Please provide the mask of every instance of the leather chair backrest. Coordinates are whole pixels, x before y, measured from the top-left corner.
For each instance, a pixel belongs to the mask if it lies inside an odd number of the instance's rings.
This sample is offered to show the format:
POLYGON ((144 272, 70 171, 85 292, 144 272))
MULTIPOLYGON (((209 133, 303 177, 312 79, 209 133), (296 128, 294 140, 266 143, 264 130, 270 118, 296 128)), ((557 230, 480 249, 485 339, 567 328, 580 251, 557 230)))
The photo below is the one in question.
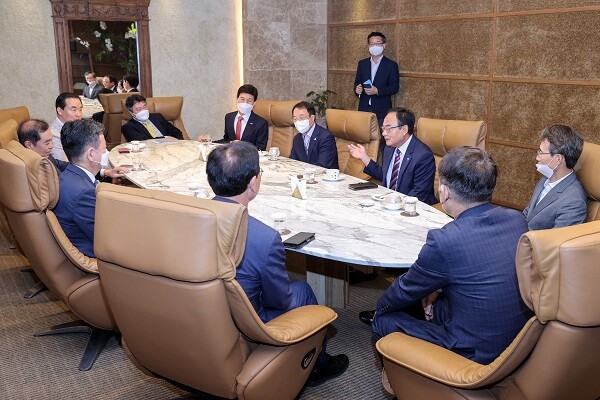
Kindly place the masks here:
POLYGON ((49 207, 54 207, 58 199, 58 176, 55 168, 49 160, 41 157, 33 151, 25 148, 18 142, 13 141, 8 144, 6 148, 0 150, 0 201, 4 207, 11 227, 25 255, 37 274, 47 287, 65 302, 68 289, 74 281, 83 276, 83 272, 73 267, 62 251, 57 245, 46 221, 44 211, 49 207))
POLYGON ((194 198, 161 191, 145 190, 102 184, 97 189, 95 239, 95 253, 98 258, 100 275, 109 303, 127 346, 139 364, 156 374, 222 397, 235 398, 236 378, 249 354, 248 346, 231 318, 224 282, 234 280, 235 268, 242 259, 245 246, 247 227, 247 210, 242 205, 194 198), (119 232, 119 240, 111 240, 116 228, 119 232))
POLYGON ((449 120, 433 119, 422 117, 417 122, 416 133, 419 139, 429 146, 434 155, 436 167, 436 171, 434 185, 434 192, 437 199, 439 184, 439 175, 437 169, 442 158, 447 152, 456 147, 465 146, 471 146, 485 149, 486 125, 484 121, 449 120))
MULTIPOLYGON (((190 138, 185 128, 181 115, 183 104, 183 97, 179 96, 174 96, 170 97, 155 97, 145 99, 150 113, 160 113, 168 121, 181 130, 184 139, 190 140, 190 138)), ((121 104, 122 118, 125 122, 131 119, 131 115, 125 106, 125 99, 121 99, 121 104)))
POLYGON ((588 212, 587 221, 591 221, 600 220, 600 180, 599 176, 600 170, 600 145, 585 141, 582 153, 575 168, 579 180, 587 193, 588 201, 588 212))
POLYGON ((339 167, 342 172, 365 180, 370 179, 369 175, 363 173, 364 166, 362 162, 350 156, 348 149, 348 144, 356 143, 364 146, 368 155, 371 159, 376 161, 379 149, 379 129, 376 115, 374 113, 350 110, 326 109, 326 115, 327 129, 332 132, 336 139, 339 167))
POLYGON ((23 106, 17 107, 4 109, 0 109, 0 122, 2 122, 10 119, 14 119, 17 123, 19 125, 26 120, 31 118, 27 107, 23 106))
POLYGON ((99 100, 105 111, 103 123, 106 129, 106 139, 108 147, 113 147, 116 145, 121 143, 121 132, 123 109, 122 111, 121 99, 125 99, 130 96, 130 94, 124 93, 117 93, 115 94, 99 94, 99 100))
POLYGON ((0 148, 4 147, 11 141, 18 141, 17 131, 18 127, 17 121, 13 119, 9 119, 0 122, 0 148))
POLYGON ((285 101, 271 100, 257 100, 254 105, 253 112, 267 120, 269 129, 269 137, 267 145, 267 151, 272 147, 279 147, 281 156, 289 157, 291 153, 293 138, 297 132, 294 126, 292 116, 292 107, 300 101, 292 100, 285 101))

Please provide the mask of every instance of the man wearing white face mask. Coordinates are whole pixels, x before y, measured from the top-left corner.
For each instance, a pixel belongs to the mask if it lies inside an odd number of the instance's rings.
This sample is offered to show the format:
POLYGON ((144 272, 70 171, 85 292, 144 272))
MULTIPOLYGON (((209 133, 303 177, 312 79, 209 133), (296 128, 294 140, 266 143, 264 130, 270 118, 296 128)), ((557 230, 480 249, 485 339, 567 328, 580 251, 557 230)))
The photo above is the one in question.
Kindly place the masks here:
POLYGON ((225 115, 224 135, 222 139, 215 141, 217 143, 228 143, 237 140, 245 141, 254 145, 259 150, 266 150, 268 138, 268 121, 252 112, 255 101, 258 99, 258 91, 253 85, 247 84, 243 84, 237 91, 237 111, 232 112, 225 115))
POLYGON ((99 172, 102 164, 108 165, 108 153, 104 136, 104 128, 102 124, 89 119, 66 122, 61 132, 61 139, 64 150, 70 163, 59 177, 60 190, 58 203, 54 211, 65 233, 75 247, 88 257, 95 257, 93 250, 94 226, 96 197, 95 188, 98 183, 96 176, 99 172))
POLYGON ((526 218, 530 230, 548 229, 573 225, 585 222, 587 215, 587 196, 573 169, 578 160, 583 148, 583 139, 575 129, 565 125, 551 125, 543 130, 540 136, 541 140, 536 159, 537 170, 544 176, 536 185, 530 202, 523 212, 526 218))
POLYGON ((90 99, 97 99, 100 92, 103 88, 103 86, 99 85, 96 78, 96 74, 93 72, 87 71, 84 75, 86 80, 87 86, 84 87, 83 92, 83 96, 90 99))
POLYGON ((334 135, 324 128, 315 123, 316 117, 316 111, 313 104, 303 101, 294 105, 292 113, 294 124, 299 133, 294 136, 290 158, 326 168, 338 169, 338 154, 334 135))
POLYGON ((125 104, 132 117, 126 124, 122 125, 121 130, 123 135, 128 142, 134 140, 144 140, 156 138, 172 137, 178 139, 183 139, 183 135, 181 131, 167 120, 159 113, 150 113, 147 106, 146 98, 140 95, 132 95, 126 99, 125 104))
POLYGON ((373 32, 368 35, 367 41, 370 57, 359 61, 354 84, 354 91, 359 97, 359 102, 358 111, 372 112, 376 114, 380 125, 382 124, 387 112, 392 106, 392 96, 399 92, 399 69, 397 63, 383 55, 386 45, 386 39, 385 35, 379 32, 373 32))

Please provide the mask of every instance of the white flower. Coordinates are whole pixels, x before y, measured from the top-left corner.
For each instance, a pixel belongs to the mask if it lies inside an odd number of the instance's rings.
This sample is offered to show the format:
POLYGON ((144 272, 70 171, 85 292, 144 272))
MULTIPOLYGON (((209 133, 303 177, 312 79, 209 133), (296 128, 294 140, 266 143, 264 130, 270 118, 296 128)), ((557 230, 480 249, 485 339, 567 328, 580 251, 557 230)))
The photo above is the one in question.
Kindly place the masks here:
POLYGON ((106 40, 105 38, 105 45, 107 49, 108 52, 112 52, 113 50, 113 46, 111 41, 108 37, 106 40))
POLYGON ((80 40, 80 44, 87 48, 88 50, 90 46, 90 44, 88 41, 84 41, 80 40))
POLYGON ((96 36, 98 39, 101 35, 101 33, 97 31, 94 31, 95 38, 96 36))
POLYGON ((107 26, 105 22, 104 21, 100 21, 100 27, 102 30, 106 30, 107 28, 107 26))

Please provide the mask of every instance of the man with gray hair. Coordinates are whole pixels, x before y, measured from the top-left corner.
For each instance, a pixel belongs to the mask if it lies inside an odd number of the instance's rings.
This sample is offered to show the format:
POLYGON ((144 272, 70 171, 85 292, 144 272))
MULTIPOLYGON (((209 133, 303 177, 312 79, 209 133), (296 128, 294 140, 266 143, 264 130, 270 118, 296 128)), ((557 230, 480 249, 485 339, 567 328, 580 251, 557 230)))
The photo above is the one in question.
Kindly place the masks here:
POLYGON ((496 184, 497 166, 485 151, 474 147, 458 147, 444 156, 439 165, 440 186, 438 191, 443 209, 455 219, 440 229, 430 230, 416 262, 390 286, 378 301, 372 324, 374 338, 378 339, 390 333, 399 331, 441 346, 481 364, 487 364, 494 360, 514 339, 531 314, 521 299, 516 276, 515 257, 518 240, 527 229, 527 224, 522 214, 517 211, 489 205, 496 184))
POLYGON ((523 212, 526 218, 530 230, 547 229, 575 225, 585 222, 587 215, 587 195, 573 170, 581 154, 583 147, 583 140, 580 134, 574 129, 566 125, 550 125, 542 131, 540 138, 541 142, 537 151, 536 162, 537 171, 543 175, 536 185, 530 202, 523 212))

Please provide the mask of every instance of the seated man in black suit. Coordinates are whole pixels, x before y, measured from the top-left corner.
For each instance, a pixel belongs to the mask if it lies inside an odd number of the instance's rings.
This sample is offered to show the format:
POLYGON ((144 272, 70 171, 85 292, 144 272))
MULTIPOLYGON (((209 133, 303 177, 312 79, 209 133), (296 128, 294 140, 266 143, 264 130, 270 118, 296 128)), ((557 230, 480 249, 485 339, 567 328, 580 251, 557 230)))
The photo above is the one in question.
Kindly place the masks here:
POLYGON ((338 161, 338 154, 334 135, 326 129, 316 124, 316 111, 313 105, 307 101, 303 101, 294 105, 292 112, 294 124, 299 133, 293 139, 292 148, 290 158, 326 168, 331 168, 335 169, 339 168, 338 161))
POLYGON ((252 112, 253 106, 258 97, 258 91, 253 85, 245 84, 240 87, 237 92, 237 105, 238 111, 229 113, 225 115, 225 120, 224 137, 215 143, 227 143, 237 140, 241 140, 252 144, 260 150, 266 150, 268 138, 268 124, 266 120, 252 112))
POLYGON ((146 98, 140 95, 132 95, 126 99, 125 105, 131 114, 133 118, 121 127, 122 133, 127 141, 138 140, 143 140, 168 136, 178 139, 183 139, 182 133, 179 129, 169 122, 159 113, 149 113, 146 102, 146 98))
POLYGON ((117 93, 117 78, 111 75, 107 75, 103 77, 103 84, 104 88, 109 90, 113 93, 117 93))
POLYGON ((139 79, 137 75, 133 74, 126 74, 123 78, 123 88, 125 93, 135 92, 139 92, 140 91, 136 88, 139 84, 139 79))

